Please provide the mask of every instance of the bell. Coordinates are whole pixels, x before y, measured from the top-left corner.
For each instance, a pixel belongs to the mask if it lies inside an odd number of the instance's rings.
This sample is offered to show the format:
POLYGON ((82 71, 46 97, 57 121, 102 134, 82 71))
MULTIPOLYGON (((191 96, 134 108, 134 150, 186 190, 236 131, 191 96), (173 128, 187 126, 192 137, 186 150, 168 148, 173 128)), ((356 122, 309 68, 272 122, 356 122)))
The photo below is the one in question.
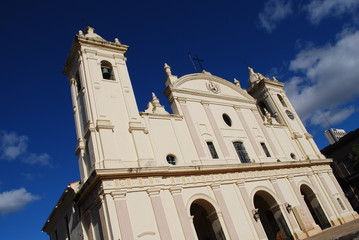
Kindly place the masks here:
POLYGON ((110 69, 106 67, 102 67, 102 74, 104 79, 110 79, 111 77, 111 69, 110 69))
POLYGON ((109 69, 105 67, 102 68, 102 73, 104 74, 108 73, 107 74, 109 73, 109 69))

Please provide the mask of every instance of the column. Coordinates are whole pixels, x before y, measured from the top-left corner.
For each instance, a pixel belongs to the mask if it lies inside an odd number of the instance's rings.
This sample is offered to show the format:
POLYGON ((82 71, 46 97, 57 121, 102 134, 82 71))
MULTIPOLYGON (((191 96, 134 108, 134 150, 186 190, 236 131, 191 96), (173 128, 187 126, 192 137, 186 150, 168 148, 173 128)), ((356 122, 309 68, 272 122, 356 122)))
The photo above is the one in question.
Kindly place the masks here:
POLYGON ((126 200, 126 190, 122 190, 120 191, 116 191, 111 193, 112 197, 114 198, 117 216, 119 223, 120 230, 122 239, 130 240, 134 240, 133 232, 126 200))
POLYGON ((155 188, 157 189, 148 189, 147 192, 150 198, 154 213, 159 232, 161 239, 170 240, 172 239, 169 228, 165 213, 164 211, 162 202, 159 193, 160 195, 160 189, 155 188))
POLYGON ((239 181, 236 183, 240 191, 242 197, 246 206, 246 210, 247 209, 251 220, 259 237, 259 239, 267 239, 266 233, 265 232, 261 223, 259 219, 258 219, 259 221, 256 221, 253 216, 252 210, 255 208, 251 201, 250 200, 248 194, 244 185, 245 182, 243 181, 239 181))
POLYGON ((210 123, 215 135, 223 154, 225 157, 229 157, 230 155, 226 145, 220 132, 220 130, 216 122, 209 106, 210 105, 206 103, 202 103, 203 106, 210 123))
POLYGON ((267 130, 263 123, 263 122, 258 112, 253 112, 254 115, 256 119, 258 124, 262 130, 263 133, 265 137, 269 144, 269 145, 273 152, 275 157, 277 157, 279 154, 274 143, 269 135, 267 130))
POLYGON ((197 240, 196 233, 194 232, 194 228, 195 227, 191 226, 188 214, 187 214, 184 202, 181 194, 182 188, 177 187, 175 188, 170 188, 170 191, 172 195, 176 208, 179 218, 184 235, 186 240, 197 240))
POLYGON ((254 136, 244 117, 243 113, 241 112, 240 108, 236 107, 235 108, 235 109, 240 120, 249 139, 251 144, 253 147, 258 157, 259 156, 263 156, 263 155, 258 146, 258 142, 256 141, 254 136))
POLYGON ((184 100, 179 100, 180 105, 190 133, 196 149, 198 154, 200 158, 206 158, 206 154, 205 153, 199 137, 192 119, 188 109, 184 100))
MULTIPOLYGON (((284 211, 284 213, 288 218, 290 222, 291 226, 292 226, 295 233, 295 234, 300 235, 303 233, 300 229, 300 228, 297 221, 295 219, 292 213, 291 215, 290 212, 286 211, 284 211)), ((285 199, 283 194, 279 186, 276 178, 271 178, 270 180, 273 186, 275 191, 282 203, 285 203, 285 199)), ((285 206, 284 206, 285 208, 287 207, 285 206)))
POLYGON ((302 229, 306 231, 313 229, 316 224, 314 219, 308 208, 307 204, 305 202, 303 197, 300 192, 300 190, 296 185, 292 176, 289 176, 287 177, 292 188, 298 200, 300 205, 298 206, 299 208, 298 214, 300 214, 301 215, 297 217, 300 217, 305 229, 302 229))
MULTIPOLYGON (((324 210, 329 214, 330 218, 330 219, 334 220, 336 219, 334 214, 332 210, 328 205, 326 201, 323 201, 323 198, 319 190, 320 189, 314 177, 314 174, 312 173, 310 174, 308 174, 309 179, 311 183, 315 189, 316 191, 316 195, 318 198, 318 199, 323 206, 324 210)), ((330 191, 328 191, 326 190, 329 195, 330 195, 330 191)))
POLYGON ((106 215, 107 215, 105 210, 105 206, 104 195, 99 195, 99 197, 101 204, 99 206, 99 216, 101 221, 101 225, 103 234, 103 238, 105 239, 109 239, 108 235, 112 233, 111 232, 109 228, 110 226, 109 222, 107 221, 108 219, 106 215))
POLYGON ((239 239, 229 212, 224 198, 220 188, 220 185, 218 184, 212 184, 211 187, 214 193, 216 199, 222 211, 223 217, 228 231, 231 239, 234 240, 239 239))

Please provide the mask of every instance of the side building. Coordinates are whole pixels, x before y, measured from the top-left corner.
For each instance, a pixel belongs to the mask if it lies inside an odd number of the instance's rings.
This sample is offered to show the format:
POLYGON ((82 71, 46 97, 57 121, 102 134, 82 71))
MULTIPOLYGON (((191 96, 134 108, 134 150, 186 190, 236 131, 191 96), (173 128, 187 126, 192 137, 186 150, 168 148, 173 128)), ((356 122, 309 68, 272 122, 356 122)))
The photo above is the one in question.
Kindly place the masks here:
POLYGON ((129 47, 116 40, 112 42, 105 40, 90 27, 76 36, 63 71, 69 78, 78 142, 76 147, 81 181, 68 185, 43 228, 51 240, 74 239, 98 240, 105 239, 161 239, 165 240, 218 239, 274 239, 280 235, 285 239, 302 239, 316 234, 327 228, 348 222, 358 217, 343 193, 331 170, 331 161, 322 155, 310 135, 306 130, 283 90, 284 84, 275 79, 270 79, 249 68, 249 87, 247 91, 241 88, 239 81, 230 82, 205 71, 179 77, 173 74, 169 65, 165 64, 165 94, 170 102, 173 114, 168 113, 153 93, 146 111, 139 113, 127 68, 125 54, 129 47))
POLYGON ((341 138, 336 142, 322 149, 321 152, 327 157, 333 159, 332 166, 334 174, 348 199, 355 211, 359 211, 359 129, 350 132, 341 138))

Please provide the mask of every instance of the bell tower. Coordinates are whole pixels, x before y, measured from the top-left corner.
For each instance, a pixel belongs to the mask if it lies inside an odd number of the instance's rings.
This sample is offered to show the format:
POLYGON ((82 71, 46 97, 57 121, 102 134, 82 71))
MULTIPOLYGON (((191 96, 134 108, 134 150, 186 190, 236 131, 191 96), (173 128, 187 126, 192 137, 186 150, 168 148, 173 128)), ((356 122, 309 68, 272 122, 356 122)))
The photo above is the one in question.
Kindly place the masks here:
POLYGON ((284 83, 280 82, 274 77, 271 79, 259 73, 255 73, 252 68, 248 67, 249 76, 248 86, 248 93, 256 99, 258 107, 263 118, 267 115, 274 119, 279 126, 284 127, 288 130, 291 137, 297 144, 305 159, 323 159, 325 158, 320 152, 313 140, 312 135, 308 133, 297 113, 288 98, 284 90, 284 83))
POLYGON ((145 135, 146 129, 140 117, 127 68, 125 55, 129 47, 121 43, 117 38, 112 42, 106 40, 94 32, 94 28, 87 27, 84 34, 81 30, 76 36, 64 67, 64 73, 68 78, 70 84, 77 136, 78 140, 76 149, 81 173, 81 180, 86 180, 93 170, 108 168, 125 168, 138 167, 138 160, 153 158, 150 150, 142 149, 140 154, 134 143, 139 142, 146 146, 148 139, 145 135))

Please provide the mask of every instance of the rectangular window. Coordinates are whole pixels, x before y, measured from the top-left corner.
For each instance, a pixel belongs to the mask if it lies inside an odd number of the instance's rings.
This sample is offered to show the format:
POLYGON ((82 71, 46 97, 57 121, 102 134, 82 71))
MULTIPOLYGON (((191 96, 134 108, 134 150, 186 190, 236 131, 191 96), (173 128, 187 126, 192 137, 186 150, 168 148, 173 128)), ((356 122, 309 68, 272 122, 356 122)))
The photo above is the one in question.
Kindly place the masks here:
POLYGON ((262 142, 260 143, 262 147, 264 152, 266 153, 264 154, 268 157, 272 157, 271 156, 265 144, 265 143, 262 142))
POLYGON ((242 142, 233 142, 234 147, 242 163, 249 163, 250 161, 250 160, 244 146, 242 142))
POLYGON ((219 158, 214 146, 213 142, 207 142, 207 146, 208 146, 210 152, 213 159, 217 159, 219 158))

